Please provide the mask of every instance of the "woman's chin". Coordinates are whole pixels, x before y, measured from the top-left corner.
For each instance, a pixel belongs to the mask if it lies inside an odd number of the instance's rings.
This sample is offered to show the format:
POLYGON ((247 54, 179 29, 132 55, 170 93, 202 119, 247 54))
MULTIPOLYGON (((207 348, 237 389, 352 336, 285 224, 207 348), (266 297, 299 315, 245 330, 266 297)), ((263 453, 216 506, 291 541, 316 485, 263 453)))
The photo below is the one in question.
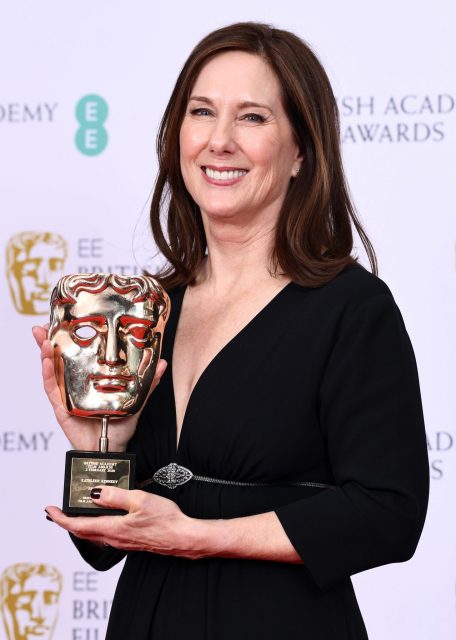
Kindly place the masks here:
POLYGON ((202 213, 203 219, 207 219, 212 222, 244 222, 255 216, 255 211, 261 216, 261 208, 245 204, 229 202, 219 202, 206 203, 208 204, 200 208, 202 213))

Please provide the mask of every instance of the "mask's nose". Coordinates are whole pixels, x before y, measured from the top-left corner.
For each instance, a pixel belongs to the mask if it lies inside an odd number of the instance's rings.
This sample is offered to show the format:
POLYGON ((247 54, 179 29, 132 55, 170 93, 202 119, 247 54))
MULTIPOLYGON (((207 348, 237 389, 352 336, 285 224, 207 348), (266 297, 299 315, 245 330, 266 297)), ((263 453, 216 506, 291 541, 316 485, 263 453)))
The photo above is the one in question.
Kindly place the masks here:
POLYGON ((106 334, 100 345, 99 358, 99 362, 111 366, 120 365, 118 364, 124 365, 127 361, 125 347, 115 328, 108 325, 108 329, 106 334))

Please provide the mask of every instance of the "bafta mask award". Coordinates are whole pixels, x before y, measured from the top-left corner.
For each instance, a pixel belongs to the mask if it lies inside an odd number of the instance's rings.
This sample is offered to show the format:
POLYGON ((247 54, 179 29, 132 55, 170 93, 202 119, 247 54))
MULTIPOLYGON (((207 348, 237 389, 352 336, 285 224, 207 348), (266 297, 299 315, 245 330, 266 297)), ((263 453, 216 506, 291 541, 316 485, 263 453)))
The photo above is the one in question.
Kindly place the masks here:
POLYGON ((169 298, 159 283, 149 276, 123 276, 112 274, 91 273, 62 276, 52 294, 49 338, 54 347, 55 372, 64 405, 70 414, 100 421, 99 451, 68 451, 66 457, 63 511, 70 515, 122 514, 122 511, 102 508, 94 504, 90 496, 92 488, 107 485, 130 489, 134 486, 135 454, 123 452, 109 452, 108 427, 116 429, 116 419, 132 415, 141 409, 151 385, 160 356, 163 334, 170 307, 169 298))

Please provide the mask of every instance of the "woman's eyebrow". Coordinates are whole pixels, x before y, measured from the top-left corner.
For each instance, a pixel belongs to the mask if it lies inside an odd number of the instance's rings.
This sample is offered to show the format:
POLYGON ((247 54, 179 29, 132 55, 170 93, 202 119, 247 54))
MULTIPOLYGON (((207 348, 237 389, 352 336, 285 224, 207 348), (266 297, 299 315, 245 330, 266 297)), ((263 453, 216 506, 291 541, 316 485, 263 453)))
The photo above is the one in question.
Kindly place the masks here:
POLYGON ((237 105, 241 108, 247 108, 254 107, 267 109, 271 111, 272 110, 270 106, 266 104, 253 101, 244 101, 240 103, 237 105))
MULTIPOLYGON (((237 104, 238 108, 249 108, 251 107, 264 108, 272 111, 271 107, 266 104, 253 101, 242 101, 237 104)), ((204 96, 195 96, 197 95, 189 97, 189 102, 194 101, 201 102, 206 104, 213 105, 213 101, 209 98, 204 96)))
POLYGON ((210 99, 204 96, 190 96, 189 101, 194 101, 206 103, 212 105, 213 103, 210 99))

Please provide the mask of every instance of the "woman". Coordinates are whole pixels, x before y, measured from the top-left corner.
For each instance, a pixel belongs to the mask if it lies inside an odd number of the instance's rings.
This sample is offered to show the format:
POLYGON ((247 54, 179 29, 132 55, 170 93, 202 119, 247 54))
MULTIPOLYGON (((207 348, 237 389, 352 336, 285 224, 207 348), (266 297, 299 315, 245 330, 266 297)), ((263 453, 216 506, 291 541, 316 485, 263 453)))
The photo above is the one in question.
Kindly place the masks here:
MULTIPOLYGON (((428 487, 426 446, 415 358, 402 319, 388 287, 353 258, 352 224, 357 229, 376 273, 374 252, 354 213, 344 180, 339 147, 337 108, 327 76, 309 47, 291 33, 248 22, 215 31, 198 44, 183 68, 163 118, 158 140, 160 167, 150 217, 155 239, 170 265, 160 276, 171 297, 172 308, 153 391, 136 426, 134 417, 115 431, 115 448, 137 452, 140 490, 130 492, 108 487, 92 492, 96 504, 127 509, 126 517, 66 518, 57 507, 48 507, 49 518, 70 532, 83 557, 97 569, 106 570, 128 554, 115 596, 107 638, 140 640, 261 638, 358 639, 367 637, 349 575, 387 563, 407 560, 413 555, 424 522, 428 487), (173 462, 199 476, 173 489, 152 480, 153 473, 173 462), (163 210, 167 212, 167 237, 160 223, 163 210)), ((93 426, 67 417, 62 410, 52 367, 52 351, 42 328, 34 331, 42 350, 44 383, 57 416, 75 448, 87 448, 93 426)))

